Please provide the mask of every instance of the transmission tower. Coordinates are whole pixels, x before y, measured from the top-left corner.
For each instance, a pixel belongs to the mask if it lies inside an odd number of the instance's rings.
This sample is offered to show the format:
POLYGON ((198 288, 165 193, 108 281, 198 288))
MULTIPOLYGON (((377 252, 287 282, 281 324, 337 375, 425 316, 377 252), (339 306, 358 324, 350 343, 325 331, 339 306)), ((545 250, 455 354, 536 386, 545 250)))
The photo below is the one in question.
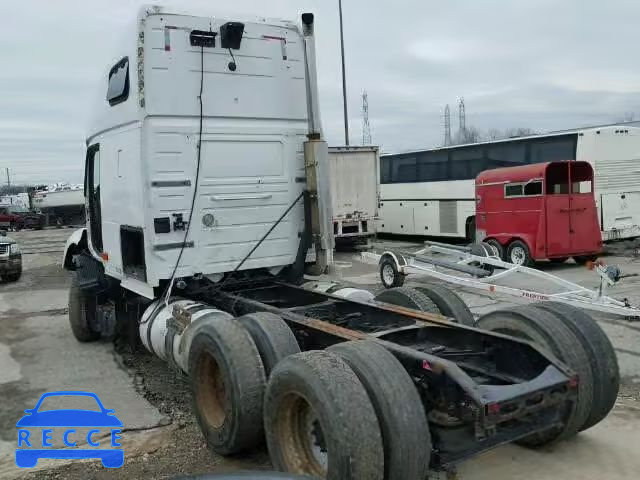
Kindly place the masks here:
POLYGON ((362 145, 371 145, 372 141, 369 119, 368 94, 365 90, 362 95, 362 145))
POLYGON ((462 98, 460 99, 459 108, 459 134, 462 139, 464 139, 466 135, 466 117, 464 99, 462 98))
POLYGON ((444 137, 444 146, 449 146, 452 144, 451 133, 451 127, 450 108, 448 103, 445 108, 444 119, 445 136, 444 137))

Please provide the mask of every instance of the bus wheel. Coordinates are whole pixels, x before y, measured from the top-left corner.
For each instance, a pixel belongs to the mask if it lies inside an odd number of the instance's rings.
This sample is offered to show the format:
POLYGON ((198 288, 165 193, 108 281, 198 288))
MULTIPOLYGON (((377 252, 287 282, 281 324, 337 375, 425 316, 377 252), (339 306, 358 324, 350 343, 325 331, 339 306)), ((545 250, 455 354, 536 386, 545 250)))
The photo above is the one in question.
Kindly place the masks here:
POLYGON ((406 275, 399 271, 393 258, 386 256, 380 261, 379 267, 380 277, 381 281, 385 288, 401 287, 404 283, 406 275))
POLYGON ((507 247, 506 257, 507 261, 513 264, 528 267, 533 265, 533 260, 529 249, 527 245, 523 242, 519 240, 515 240, 507 247))
POLYGON ((466 239, 468 243, 475 243, 476 241, 476 222, 475 217, 469 217, 466 222, 466 239))

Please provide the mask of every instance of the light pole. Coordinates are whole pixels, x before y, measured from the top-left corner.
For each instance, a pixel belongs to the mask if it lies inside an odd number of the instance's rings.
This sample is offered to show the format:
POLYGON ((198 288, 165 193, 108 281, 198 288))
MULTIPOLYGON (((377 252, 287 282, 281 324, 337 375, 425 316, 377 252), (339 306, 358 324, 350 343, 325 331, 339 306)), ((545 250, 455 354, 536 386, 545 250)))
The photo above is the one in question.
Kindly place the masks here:
POLYGON ((346 84, 345 63, 344 44, 343 27, 342 4, 342 0, 338 0, 339 2, 339 9, 340 31, 341 51, 342 73, 343 99, 344 124, 345 136, 345 145, 349 147, 349 137, 348 118, 347 99, 346 84))

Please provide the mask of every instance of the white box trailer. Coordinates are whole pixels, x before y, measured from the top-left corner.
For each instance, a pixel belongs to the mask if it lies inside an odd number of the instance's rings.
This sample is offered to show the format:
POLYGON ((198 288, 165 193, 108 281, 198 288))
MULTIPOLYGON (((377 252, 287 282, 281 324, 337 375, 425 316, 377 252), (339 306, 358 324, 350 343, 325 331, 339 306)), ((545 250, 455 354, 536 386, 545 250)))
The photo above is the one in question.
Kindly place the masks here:
POLYGON ((377 217, 378 197, 379 148, 375 146, 344 146, 344 147, 329 147, 329 165, 332 190, 331 200, 333 212, 333 227, 334 235, 337 240, 355 240, 375 234, 374 224, 377 217))

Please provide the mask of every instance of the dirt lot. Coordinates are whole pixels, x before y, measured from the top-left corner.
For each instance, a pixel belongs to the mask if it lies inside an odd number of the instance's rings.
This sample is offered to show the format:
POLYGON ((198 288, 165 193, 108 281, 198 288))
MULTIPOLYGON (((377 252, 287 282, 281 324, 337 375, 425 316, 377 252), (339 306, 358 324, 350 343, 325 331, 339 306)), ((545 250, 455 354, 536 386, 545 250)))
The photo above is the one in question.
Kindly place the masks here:
MULTIPOLYGON (((55 478, 85 479, 98 478, 171 478, 176 475, 249 469, 270 469, 269 459, 264 448, 243 457, 223 458, 208 452, 191 414, 189 385, 185 376, 143 351, 131 352, 127 346, 108 343, 78 344, 71 336, 66 316, 67 290, 71 277, 59 267, 61 251, 70 230, 47 230, 39 232, 21 232, 14 235, 23 248, 25 273, 17 284, 0 284, 0 412, 0 478, 55 478), (96 391, 107 408, 113 408, 124 424, 123 435, 125 463, 122 469, 106 470, 96 461, 40 461, 36 470, 27 472, 15 467, 16 423, 25 408, 32 408, 43 391, 69 389, 96 391)), ((612 340, 618 354, 623 378, 623 388, 616 408, 604 422, 574 439, 546 450, 533 451, 514 446, 503 447, 462 465, 459 471, 460 479, 509 479, 515 477, 545 479, 613 479, 634 478, 640 470, 640 460, 635 451, 640 439, 640 323, 628 323, 598 315, 598 320, 612 340)), ((374 289, 380 289, 375 268, 358 262, 353 253, 339 254, 340 259, 352 263, 352 267, 344 269, 339 273, 345 282, 374 289)), ((460 291, 474 312, 480 314, 514 302, 509 298, 496 298, 460 291)), ((573 264, 552 267, 555 274, 587 284, 596 284, 592 274, 573 264)), ((640 305, 640 280, 631 278, 615 288, 616 294, 640 305)), ((623 265, 626 271, 640 273, 640 259, 630 257, 609 257, 606 261, 623 265)))

